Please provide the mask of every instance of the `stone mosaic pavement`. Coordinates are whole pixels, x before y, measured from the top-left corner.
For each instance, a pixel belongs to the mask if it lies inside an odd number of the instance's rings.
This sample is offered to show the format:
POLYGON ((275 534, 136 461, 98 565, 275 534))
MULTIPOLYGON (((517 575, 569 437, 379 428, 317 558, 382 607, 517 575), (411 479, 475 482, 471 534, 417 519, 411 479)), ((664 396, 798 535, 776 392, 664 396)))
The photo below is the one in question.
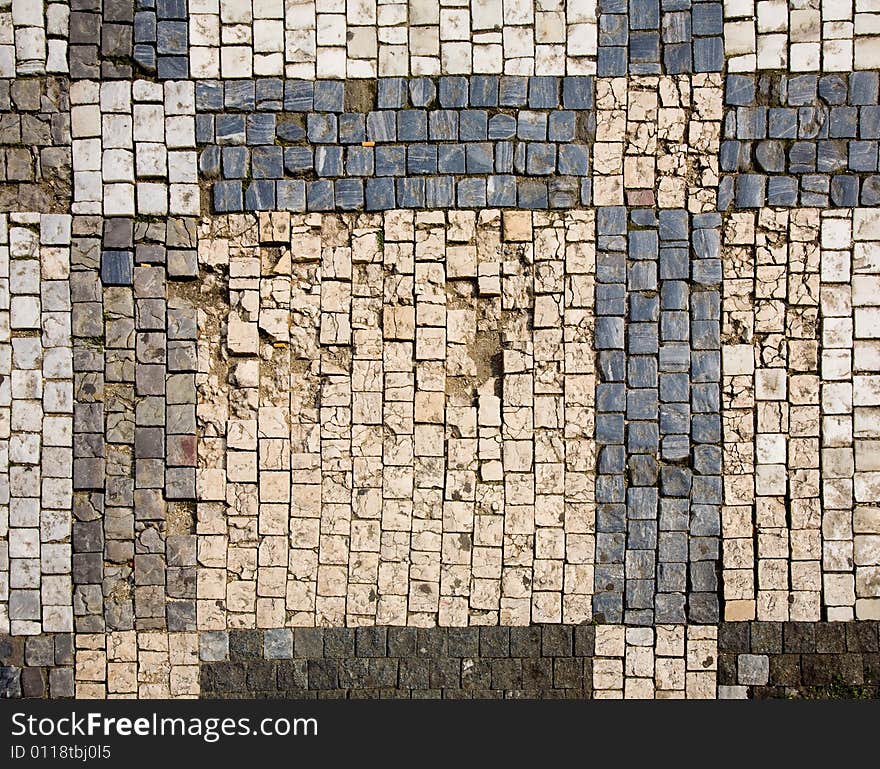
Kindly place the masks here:
POLYGON ((0 697, 539 697, 648 698, 877 697, 880 670, 880 2, 863 0, 0 0, 0 697))

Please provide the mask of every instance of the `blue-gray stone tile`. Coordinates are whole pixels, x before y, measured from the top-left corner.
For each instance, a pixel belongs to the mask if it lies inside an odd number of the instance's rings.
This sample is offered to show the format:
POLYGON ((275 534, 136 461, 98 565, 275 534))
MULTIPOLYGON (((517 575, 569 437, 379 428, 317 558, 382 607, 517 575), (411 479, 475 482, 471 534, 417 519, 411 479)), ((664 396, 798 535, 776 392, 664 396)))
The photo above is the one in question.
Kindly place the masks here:
POLYGON ((243 208, 243 194, 241 182, 235 181, 218 181, 213 186, 214 210, 218 213, 224 213, 241 211, 243 208))
POLYGON ((570 142, 575 139, 576 131, 576 116, 574 112, 557 110, 549 114, 548 123, 548 137, 550 141, 561 142, 570 142))
POLYGON ((327 211, 332 210, 334 203, 333 181, 329 180, 317 180, 306 183, 307 210, 312 211, 327 211))
POLYGON ((692 31, 694 35, 701 36, 721 36, 723 33, 723 7, 721 2, 700 2, 693 4, 691 14, 692 31))
POLYGON ((615 14, 606 12, 599 15, 598 39, 600 47, 604 49, 617 46, 626 46, 629 39, 629 29, 628 16, 621 14, 615 14))
POLYGON ((789 171, 793 173, 807 173, 816 169, 817 146, 816 142, 799 141, 792 144, 789 149, 789 171))
POLYGON ((648 30, 658 28, 660 24, 660 4, 659 0, 629 0, 629 14, 630 26, 633 29, 648 30))
POLYGON ((516 178, 511 175, 490 175, 487 181, 487 205, 497 207, 514 207, 516 204, 516 178))
POLYGON ((428 137, 428 124, 427 113, 423 110, 402 110, 397 115, 397 131, 399 140, 407 142, 414 141, 425 141, 428 137))
POLYGON ((693 72, 692 48, 689 42, 684 43, 673 43, 665 44, 663 48, 663 63, 667 74, 683 74, 693 72))
POLYGON ((222 147, 222 169, 224 177, 230 179, 239 179, 244 178, 249 175, 249 151, 244 147, 235 147, 222 147))
POLYGON ((771 139, 793 139, 797 138, 798 126, 798 114, 796 110, 792 108, 778 107, 769 108, 768 115, 768 134, 771 139))
POLYGON ((526 179, 520 179, 518 182, 518 204, 521 208, 532 209, 546 209, 549 205, 549 200, 547 184, 539 181, 526 179))
POLYGON ((404 146, 400 145, 392 145, 390 146, 377 146, 375 149, 375 160, 376 174, 379 176, 403 176, 406 172, 406 150, 404 146))
POLYGON ((205 178, 219 178, 221 171, 221 155, 220 148, 216 146, 208 146, 199 154, 199 174, 205 178))
POLYGON ((157 77, 161 80, 184 80, 189 77, 188 56, 157 56, 157 77))
POLYGON ((201 145, 211 143, 215 140, 214 125, 214 116, 209 114, 200 114, 196 115, 195 126, 196 144, 201 145))
POLYGON ((791 106, 803 106, 811 104, 815 101, 817 93, 818 83, 818 76, 811 74, 804 74, 790 76, 787 82, 787 103, 791 106))
POLYGON ((765 199, 766 177, 758 174, 741 174, 736 179, 736 204, 738 208, 761 208, 765 203, 765 199))
POLYGON ((377 106, 381 109, 401 109, 405 107, 407 102, 407 83, 406 78, 400 77, 392 77, 390 78, 379 78, 377 88, 377 106))
POLYGON ((101 254, 101 280, 104 285, 121 286, 129 286, 133 284, 133 253, 128 250, 104 250, 101 254))
POLYGON ((188 54, 188 24, 184 21, 160 21, 157 25, 157 53, 180 56, 188 54))
POLYGON ((841 105, 847 102, 848 86, 847 78, 843 75, 835 73, 823 76, 819 78, 818 89, 819 96, 825 103, 833 105, 841 105))
POLYGON ((821 173, 826 173, 842 171, 847 169, 848 159, 847 146, 847 142, 822 140, 818 143, 816 159, 816 170, 821 173))
POLYGON ((554 173, 556 165, 556 145, 552 144, 536 142, 531 142, 527 144, 527 172, 531 175, 548 175, 554 173))
POLYGON ((875 206, 880 204, 880 177, 876 176, 869 176, 862 183, 860 199, 861 204, 867 206, 875 206))
POLYGON ((488 134, 488 114, 486 110, 469 109, 463 110, 459 113, 459 134, 461 141, 486 141, 488 134))
MULTIPOLYGON (((346 144, 361 143, 365 141, 367 136, 366 129, 366 119, 364 115, 359 113, 343 113, 339 118, 338 124, 339 142, 346 144)), ((386 113, 390 115, 393 123, 393 113, 386 113)), ((387 114, 385 113, 374 113, 377 114, 387 114)), ((371 135, 371 140, 375 139, 371 135)))
POLYGON ((494 169, 492 146, 489 142, 483 143, 469 143, 465 145, 466 149, 466 168, 468 174, 491 174, 494 169))
POLYGON ((441 107, 448 108, 462 108, 468 106, 468 78, 457 76, 445 76, 440 78, 439 83, 439 102, 441 107))
POLYGON ((470 81, 470 93, 469 102, 472 107, 496 107, 499 102, 499 77, 495 75, 473 75, 470 81))
POLYGON ((343 151, 342 147, 336 146, 317 146, 314 152, 314 167, 317 175, 321 177, 336 176, 342 176, 343 172, 343 151))
POLYGON ((594 107, 593 90, 593 78, 588 76, 570 76, 563 78, 562 89, 563 105, 565 109, 572 110, 590 110, 594 107))
POLYGON ((455 200, 455 188, 453 176, 437 176, 435 177, 427 177, 425 180, 425 205, 431 208, 449 208, 453 207, 455 200))
POLYGON ((767 205, 774 206, 792 206, 797 205, 798 185, 797 179, 792 176, 772 176, 767 179, 767 205))
MULTIPOLYGON (((832 178, 830 186, 830 194, 833 205, 840 207, 853 207, 858 205, 859 197, 859 180, 857 176, 837 175, 832 178)), ((795 179, 794 201, 785 205, 796 205, 797 188, 795 179)), ((768 186, 768 201, 770 197, 769 184, 768 186)))
POLYGON ((503 107, 521 107, 525 106, 527 102, 528 78, 520 76, 502 76, 500 80, 499 95, 499 104, 503 107))
POLYGON ((517 123, 517 136, 519 139, 532 141, 546 141, 547 137, 547 113, 523 110, 519 112, 517 123))
POLYGON ((314 106, 314 81, 296 80, 286 80, 284 86, 284 109, 293 112, 309 112, 313 110, 314 106))
POLYGON ((371 112, 367 115, 366 132, 368 140, 378 142, 389 142, 397 140, 397 128, 396 124, 395 113, 391 111, 381 111, 377 112, 371 112))
POLYGON ((197 111, 220 111, 223 107, 223 88, 221 83, 217 81, 200 80, 195 83, 195 101, 197 111))
POLYGON ((244 144, 246 136, 245 131, 245 117, 242 115, 226 114, 221 114, 216 117, 215 124, 216 139, 218 144, 224 145, 235 144, 244 144))
POLYGON ((438 147, 438 169, 441 174, 463 174, 467 172, 466 163, 466 148, 471 145, 453 144, 443 144, 438 147))
POLYGON ((245 205, 248 210, 271 210, 275 208, 275 182, 267 180, 254 180, 248 186, 245 192, 245 205))
POLYGON ((817 107, 810 106, 797 108, 799 122, 798 137, 804 139, 812 139, 828 137, 828 131, 829 125, 826 111, 817 107))
POLYGON ((421 178, 402 178, 396 180, 398 205, 405 208, 417 208, 424 207, 425 203, 425 179, 421 178))
POLYGON ((688 11, 679 11, 675 12, 664 13, 662 17, 662 39, 665 44, 689 43, 692 37, 691 24, 691 13, 688 11))
POLYGON ((413 144, 407 146, 407 172, 413 174, 431 174, 437 172, 437 145, 425 144, 413 144))
MULTIPOLYGON (((373 148, 367 147, 349 147, 346 151, 345 171, 348 176, 371 176, 374 172, 374 153, 373 148)), ((338 194, 338 185, 337 187, 337 196, 338 194)))
MULTIPOLYGON (((650 31, 632 31, 632 25, 629 40, 629 57, 631 64, 653 64, 660 61, 660 36, 658 32, 650 31)), ((637 68, 634 74, 653 71, 655 68, 637 68)))
POLYGON ((501 140, 510 139, 516 136, 517 128, 517 121, 515 117, 505 114, 492 115, 488 122, 488 138, 491 140, 501 140))
MULTIPOLYGON (((754 151, 755 156, 755 160, 760 170, 770 173, 784 172, 785 168, 785 148, 782 142, 777 140, 767 140, 756 143, 754 151)), ((740 168, 747 171, 748 167, 741 162, 729 170, 740 168)), ((741 143, 740 146, 746 146, 741 143)))
POLYGON ((337 206, 343 210, 354 210, 363 208, 364 204, 364 184, 362 180, 358 179, 338 179, 335 183, 335 201, 337 206))
POLYGON ((433 105, 436 98, 436 88, 433 81, 429 78, 425 77, 419 77, 410 80, 409 87, 411 104, 416 107, 429 107, 433 105))
POLYGON ((284 173, 284 167, 283 148, 279 146, 261 146, 256 147, 252 150, 251 165, 253 178, 261 179, 279 179, 283 177, 284 173))
POLYGON ((554 76, 533 76, 529 78, 528 89, 528 106, 532 109, 556 109, 559 105, 559 79, 554 76))
POLYGON ((260 112, 247 116, 247 144, 272 144, 275 140, 275 115, 270 112, 260 112))
POLYGON ((395 204, 395 186, 394 179, 385 177, 369 178, 366 180, 365 201, 365 207, 367 211, 388 210, 394 208, 395 204))
POLYGON ((306 138, 305 121, 303 115, 287 113, 279 117, 276 123, 276 137, 281 140, 287 142, 295 142, 306 138))
POLYGON ((600 77, 612 77, 625 76, 627 73, 627 48, 624 46, 600 46, 598 50, 597 63, 597 72, 600 77))
POLYGON ((650 294, 633 293, 630 295, 629 316, 630 320, 634 322, 657 322, 659 318, 660 304, 656 295, 650 294))
POLYGON ((224 103, 227 108, 250 112, 254 111, 256 102, 255 97, 255 85, 253 80, 230 80, 224 82, 224 103))
POLYGON ((723 40, 720 36, 716 37, 696 38, 693 43, 693 50, 694 72, 697 73, 720 72, 723 68, 724 64, 724 51, 723 40))
POLYGON ((284 82, 279 78, 262 78, 256 81, 255 88, 255 101, 257 110, 276 111, 281 111, 283 107, 284 89, 284 82))
POLYGON ((453 141, 458 139, 458 112, 455 110, 434 110, 429 113, 429 136, 431 140, 448 141, 453 141))
POLYGON ((279 209, 288 211, 301 212, 306 210, 306 186, 304 180, 281 180, 276 183, 276 202, 279 209))
POLYGON ((307 133, 309 141, 318 144, 327 144, 336 142, 338 137, 337 128, 337 119, 335 115, 331 114, 327 114, 309 113, 307 120, 307 133))
POLYGON ((155 42, 157 38, 157 26, 156 13, 149 11, 140 11, 134 14, 134 22, 133 39, 135 43, 144 43, 155 42))
POLYGON ((876 105, 878 102, 878 79, 880 76, 876 71, 854 71, 849 74, 849 103, 853 105, 876 105))
POLYGON ((294 174, 312 170, 314 165, 313 152, 312 148, 307 146, 289 146, 284 148, 284 162, 286 170, 294 174))
POLYGON ((156 0, 155 7, 159 18, 166 19, 187 19, 187 0, 156 0))
POLYGON ((485 179, 475 178, 466 178, 458 180, 457 185, 457 203, 460 207, 467 208, 474 208, 486 206, 487 192, 487 187, 485 179))
POLYGON ((829 116, 829 134, 831 138, 855 138, 857 135, 858 123, 858 108, 850 106, 840 106, 831 108, 829 116))
POLYGON ((575 179, 568 177, 555 177, 549 179, 547 183, 548 189, 548 200, 550 208, 557 209, 567 209, 575 207, 578 203, 580 187, 575 179))
POLYGON ((313 109, 318 112, 331 112, 340 113, 344 111, 344 82, 333 80, 319 80, 314 83, 313 109))

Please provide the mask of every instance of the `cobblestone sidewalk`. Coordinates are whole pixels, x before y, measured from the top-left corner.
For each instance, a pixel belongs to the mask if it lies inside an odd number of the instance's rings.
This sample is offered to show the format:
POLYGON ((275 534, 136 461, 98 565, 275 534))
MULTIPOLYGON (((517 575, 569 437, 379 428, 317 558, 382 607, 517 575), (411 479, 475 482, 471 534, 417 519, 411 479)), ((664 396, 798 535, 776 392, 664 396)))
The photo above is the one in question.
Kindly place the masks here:
POLYGON ((877 697, 880 672, 880 4, 874 0, 33 0, 0 0, 0 697, 503 697, 648 698, 877 697))

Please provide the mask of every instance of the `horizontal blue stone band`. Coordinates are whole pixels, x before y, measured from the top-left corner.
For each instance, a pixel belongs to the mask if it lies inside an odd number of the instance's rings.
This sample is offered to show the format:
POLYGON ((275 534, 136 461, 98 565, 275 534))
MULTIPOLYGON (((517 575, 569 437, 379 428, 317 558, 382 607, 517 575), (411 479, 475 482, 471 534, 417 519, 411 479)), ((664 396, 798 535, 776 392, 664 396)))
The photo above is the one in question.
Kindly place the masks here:
POLYGON ((458 207, 568 208, 591 204, 590 149, 595 132, 593 77, 474 76, 429 78, 385 78, 374 81, 314 81, 270 79, 200 82, 196 84, 196 131, 201 179, 214 182, 212 199, 215 212, 274 209, 301 211, 458 207))

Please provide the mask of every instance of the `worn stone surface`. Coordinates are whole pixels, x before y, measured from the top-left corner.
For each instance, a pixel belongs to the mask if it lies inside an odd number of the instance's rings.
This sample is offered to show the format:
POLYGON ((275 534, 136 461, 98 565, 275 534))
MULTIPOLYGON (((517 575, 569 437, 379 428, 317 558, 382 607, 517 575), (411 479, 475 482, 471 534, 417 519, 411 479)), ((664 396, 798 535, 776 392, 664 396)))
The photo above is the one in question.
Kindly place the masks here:
POLYGON ((0 694, 5 697, 309 696, 695 698, 876 697, 880 606, 878 263, 880 185, 877 15, 871 4, 630 0, 470 3, 104 1, 6 4, 0 11, 0 694))

